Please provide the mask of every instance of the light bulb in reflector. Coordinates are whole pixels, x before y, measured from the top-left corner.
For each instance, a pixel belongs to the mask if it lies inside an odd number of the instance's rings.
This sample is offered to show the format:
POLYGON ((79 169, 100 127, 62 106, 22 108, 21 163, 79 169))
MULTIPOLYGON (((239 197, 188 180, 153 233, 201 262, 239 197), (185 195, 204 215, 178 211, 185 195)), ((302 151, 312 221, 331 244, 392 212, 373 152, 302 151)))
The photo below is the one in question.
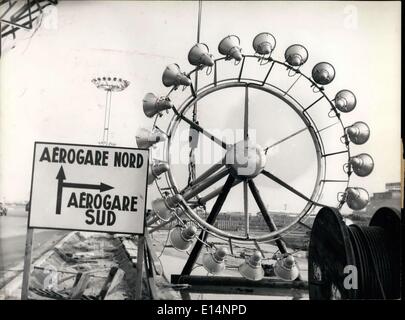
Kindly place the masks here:
POLYGON ((359 145, 363 144, 368 141, 370 134, 370 130, 367 124, 361 121, 357 121, 359 122, 356 122, 352 125, 346 128, 347 134, 351 142, 352 142, 357 145, 359 145))
POLYGON ((315 82, 321 85, 325 85, 328 84, 333 81, 333 80, 335 76, 335 70, 331 64, 326 62, 322 62, 317 64, 313 67, 312 73, 312 77, 315 82))
POLYGON ((368 205, 369 201, 369 195, 367 191, 365 189, 357 187, 350 187, 346 189, 346 202, 349 208, 353 210, 361 210, 365 208, 368 205))
POLYGON ((200 43, 196 43, 190 50, 188 56, 188 60, 191 65, 198 66, 205 66, 210 67, 214 65, 214 62, 213 57, 209 52, 208 46, 206 44, 200 43))
POLYGON ((191 79, 183 72, 181 70, 178 64, 172 64, 168 66, 167 66, 163 73, 162 77, 162 81, 163 83, 166 87, 170 87, 172 86, 177 87, 181 85, 186 86, 190 86, 191 84, 191 79))
POLYGON ((166 136, 160 131, 156 129, 152 131, 149 130, 145 128, 140 128, 137 133, 135 137, 137 146, 140 148, 144 148, 147 149, 151 147, 157 143, 166 140, 166 136))
POLYGON ((180 194, 176 194, 176 195, 166 198, 159 198, 152 201, 152 209, 158 218, 163 221, 169 221, 173 214, 173 212, 177 205, 181 202, 183 198, 180 194))
POLYGON ((287 255, 287 256, 282 258, 278 260, 277 261, 274 267, 274 272, 276 276, 284 280, 288 281, 292 281, 296 279, 299 275, 299 270, 296 264, 294 257, 291 255, 287 255))
POLYGON ((351 111, 355 108, 357 101, 355 96, 351 91, 347 90, 340 90, 335 96, 335 100, 334 98, 335 103, 335 107, 340 111, 346 113, 351 111))
POLYGON ((185 228, 178 226, 172 229, 169 236, 170 241, 174 248, 180 251, 185 251, 189 249, 192 245, 197 232, 197 228, 193 225, 190 225, 185 228))
POLYGON ((264 271, 261 264, 262 259, 262 255, 259 251, 255 251, 249 258, 248 260, 247 260, 239 266, 239 271, 241 275, 245 278, 249 280, 256 281, 263 279, 264 275, 264 271))
POLYGON ((219 42, 218 50, 221 54, 227 56, 225 57, 231 58, 237 61, 241 61, 242 59, 242 55, 240 45, 240 38, 235 35, 230 35, 221 40, 220 44, 219 42))
POLYGON ((256 52, 261 55, 267 55, 271 54, 274 49, 276 45, 276 41, 273 35, 267 32, 263 32, 257 35, 256 35, 253 41, 253 47, 255 51, 256 52))
POLYGON ((225 268, 225 258, 228 253, 227 249, 223 247, 219 247, 215 252, 208 252, 203 255, 203 259, 202 260, 204 268, 210 273, 213 274, 218 274, 222 272, 225 268))
POLYGON ((157 178, 162 174, 170 169, 168 163, 161 161, 156 160, 154 163, 149 165, 148 174, 148 184, 152 184, 155 180, 157 178))
POLYGON ((293 66, 297 67, 302 65, 307 61, 308 57, 308 53, 307 49, 303 46, 298 44, 295 44, 288 47, 285 52, 285 56, 286 62, 292 66, 293 66))
POLYGON ((145 115, 150 118, 155 116, 156 114, 160 114, 162 111, 167 110, 173 107, 174 107, 169 98, 164 96, 158 97, 155 94, 151 93, 147 93, 144 98, 143 101, 143 110, 145 115))
POLYGON ((352 157, 351 156, 349 162, 353 171, 357 176, 364 177, 369 175, 373 170, 374 166, 374 162, 371 156, 365 153, 363 153, 352 157))

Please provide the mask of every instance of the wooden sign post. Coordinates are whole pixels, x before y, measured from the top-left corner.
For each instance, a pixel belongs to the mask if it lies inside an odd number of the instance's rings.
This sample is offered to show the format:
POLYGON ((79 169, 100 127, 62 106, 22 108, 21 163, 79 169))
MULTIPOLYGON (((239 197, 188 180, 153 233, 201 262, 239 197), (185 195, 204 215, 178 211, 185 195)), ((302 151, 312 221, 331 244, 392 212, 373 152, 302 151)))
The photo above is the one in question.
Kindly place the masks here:
POLYGON ((33 228, 28 227, 27 230, 26 245, 25 250, 24 267, 22 284, 21 295, 21 299, 23 300, 27 300, 28 298, 29 284, 31 265, 32 244, 33 238, 33 228))

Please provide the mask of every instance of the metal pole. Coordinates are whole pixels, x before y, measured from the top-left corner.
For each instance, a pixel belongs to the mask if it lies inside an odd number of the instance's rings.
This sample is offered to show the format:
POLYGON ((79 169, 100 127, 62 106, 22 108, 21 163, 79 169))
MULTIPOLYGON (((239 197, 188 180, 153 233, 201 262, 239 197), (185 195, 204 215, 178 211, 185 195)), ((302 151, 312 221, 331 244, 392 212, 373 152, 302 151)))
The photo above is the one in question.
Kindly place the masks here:
POLYGON ((29 285, 31 265, 32 244, 33 238, 33 228, 28 227, 27 229, 27 233, 25 250, 24 267, 22 284, 21 295, 21 300, 28 300, 29 285))
POLYGON ((141 300, 142 296, 142 285, 143 267, 143 263, 145 251, 145 238, 143 235, 139 235, 141 236, 138 236, 138 240, 137 261, 137 270, 135 286, 135 300, 141 300))
POLYGON ((228 174, 229 174, 230 169, 227 168, 223 170, 214 175, 211 176, 197 185, 191 188, 186 188, 188 189, 184 190, 183 197, 186 201, 189 200, 197 195, 223 178, 228 174))
POLYGON ((112 108, 111 103, 112 92, 113 91, 109 90, 109 104, 108 111, 107 128, 107 144, 108 146, 109 138, 109 130, 110 122, 111 106, 112 108))
MULTIPOLYGON (((264 219, 268 226, 271 232, 278 230, 273 220, 269 214, 260 196, 260 194, 256 186, 252 180, 249 180, 249 186, 257 204, 262 214, 264 219)), ((283 254, 287 253, 287 248, 285 244, 281 239, 278 239, 275 241, 281 253, 283 254)))
MULTIPOLYGON (((232 187, 233 183, 235 179, 232 175, 229 175, 225 183, 221 193, 217 199, 212 209, 210 214, 207 219, 206 222, 212 225, 215 221, 222 208, 228 194, 232 187)), ((199 236, 199 241, 197 241, 182 271, 182 275, 187 275, 191 274, 192 269, 199 255, 203 245, 202 241, 205 241, 209 233, 202 231, 199 236)))
POLYGON ((108 98, 109 92, 110 91, 106 90, 106 96, 105 113, 104 122, 102 143, 105 143, 106 141, 107 122, 108 112, 108 98))

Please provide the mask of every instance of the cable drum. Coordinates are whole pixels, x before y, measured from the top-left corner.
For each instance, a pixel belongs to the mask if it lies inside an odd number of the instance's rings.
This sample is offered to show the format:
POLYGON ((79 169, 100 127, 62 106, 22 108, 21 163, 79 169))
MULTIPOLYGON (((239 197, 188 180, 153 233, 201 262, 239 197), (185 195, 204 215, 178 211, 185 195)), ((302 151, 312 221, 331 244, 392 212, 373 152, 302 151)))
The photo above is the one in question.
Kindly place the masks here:
POLYGON ((332 299, 395 299, 400 297, 400 216, 398 210, 390 208, 380 208, 371 219, 369 226, 350 225, 346 226, 338 210, 325 207, 320 210, 314 222, 309 248, 308 269, 309 294, 311 299, 327 300, 332 299), (345 266, 353 266, 357 269, 351 273, 345 272, 345 266), (350 273, 351 281, 345 281, 350 273), (350 282, 350 286, 348 286, 345 282, 350 282))
POLYGON ((393 278, 391 270, 392 258, 386 242, 385 232, 383 228, 379 227, 363 227, 356 225, 350 225, 349 232, 351 238, 351 242, 356 256, 356 265, 358 269, 359 291, 358 298, 367 299, 386 299, 386 293, 392 292, 392 286, 393 278))

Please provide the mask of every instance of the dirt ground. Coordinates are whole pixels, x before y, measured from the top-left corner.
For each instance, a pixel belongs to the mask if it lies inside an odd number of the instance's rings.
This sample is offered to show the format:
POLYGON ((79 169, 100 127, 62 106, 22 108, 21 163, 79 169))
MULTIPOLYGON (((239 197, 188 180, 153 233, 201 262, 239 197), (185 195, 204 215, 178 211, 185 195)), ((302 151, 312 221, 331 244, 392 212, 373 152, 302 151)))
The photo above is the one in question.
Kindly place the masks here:
MULTIPOLYGON (((136 266, 137 248, 137 237, 99 233, 79 232, 70 232, 52 248, 44 254, 32 265, 31 271, 29 299, 75 299, 94 300, 98 299, 117 300, 130 300, 135 299, 135 284, 137 272, 136 266)), ((168 241, 168 231, 162 230, 151 235, 151 248, 155 253, 154 267, 156 288, 155 299, 170 300, 181 300, 179 286, 170 283, 171 275, 181 273, 183 267, 187 260, 189 253, 179 251, 172 247, 168 241)), ((261 299, 279 300, 292 299, 308 299, 308 293, 304 290, 292 289, 275 290, 274 295, 269 296, 255 295, 191 294, 191 299, 230 299, 234 300, 261 299)), ((232 254, 226 257, 226 269, 220 276, 240 277, 238 270, 239 265, 245 261, 245 254, 249 255, 256 247, 245 248, 234 245, 232 254)), ((307 260, 305 251, 295 251, 294 255, 302 276, 302 280, 307 280, 307 260)), ((272 259, 278 248, 270 244, 260 244, 264 256, 263 264, 270 265, 276 261, 272 259)), ((191 274, 203 276, 208 275, 201 263, 201 257, 206 249, 203 249, 191 274)), ((145 274, 142 289, 142 299, 151 299, 145 274)), ((213 239, 216 246, 228 246, 228 244, 218 239, 213 239)))

